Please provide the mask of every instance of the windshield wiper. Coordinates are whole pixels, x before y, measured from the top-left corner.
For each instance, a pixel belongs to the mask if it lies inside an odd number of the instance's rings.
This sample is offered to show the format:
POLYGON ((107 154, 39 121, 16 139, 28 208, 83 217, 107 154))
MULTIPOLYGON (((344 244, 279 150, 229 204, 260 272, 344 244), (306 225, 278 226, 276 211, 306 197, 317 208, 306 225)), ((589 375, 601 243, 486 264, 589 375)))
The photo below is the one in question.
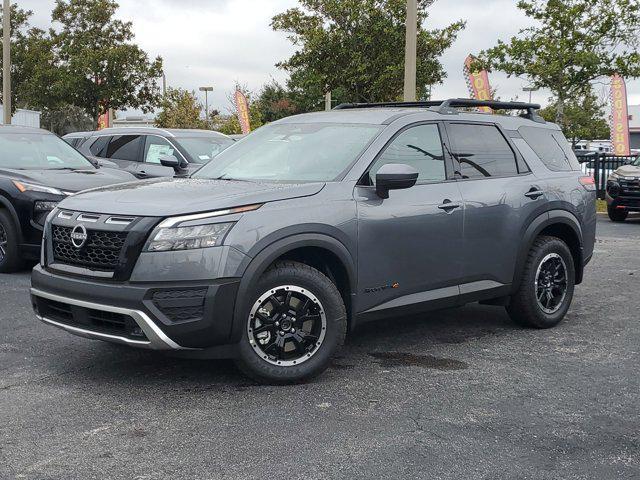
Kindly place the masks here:
POLYGON ((226 173, 218 177, 214 177, 213 180, 235 181, 242 182, 251 182, 251 180, 243 179, 231 178, 227 177, 227 175, 226 173))

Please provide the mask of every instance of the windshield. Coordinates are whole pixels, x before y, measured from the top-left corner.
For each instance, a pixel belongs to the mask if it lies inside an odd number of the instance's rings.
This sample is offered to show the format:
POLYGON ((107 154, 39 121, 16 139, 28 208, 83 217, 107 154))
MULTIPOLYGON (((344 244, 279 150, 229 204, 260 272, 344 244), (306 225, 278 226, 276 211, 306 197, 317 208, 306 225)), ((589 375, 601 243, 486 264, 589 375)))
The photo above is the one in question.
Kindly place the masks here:
POLYGON ((34 133, 18 133, 0 134, 0 168, 32 170, 79 169, 88 169, 95 168, 88 160, 67 143, 54 135, 34 133))
POLYGON ((209 137, 204 136, 200 137, 178 137, 176 139, 188 154, 191 158, 191 163, 204 164, 208 162, 217 155, 231 145, 235 143, 232 139, 223 137, 209 137))
POLYGON ((300 182, 317 182, 337 180, 345 170, 353 164, 368 145, 382 129, 380 125, 318 123, 318 124, 285 124, 268 125, 257 130, 238 143, 223 152, 213 161, 194 174, 195 178, 253 180, 291 183, 300 182))

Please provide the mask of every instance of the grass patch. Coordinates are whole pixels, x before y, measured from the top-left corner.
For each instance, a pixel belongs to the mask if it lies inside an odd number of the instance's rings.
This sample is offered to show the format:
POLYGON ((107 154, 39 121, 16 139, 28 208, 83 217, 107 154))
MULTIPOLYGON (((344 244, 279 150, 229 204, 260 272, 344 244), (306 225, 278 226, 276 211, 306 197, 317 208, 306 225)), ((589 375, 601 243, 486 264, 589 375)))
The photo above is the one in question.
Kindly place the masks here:
POLYGON ((607 211, 607 205, 605 200, 598 199, 597 198, 596 203, 597 212, 604 213, 608 212, 607 211))

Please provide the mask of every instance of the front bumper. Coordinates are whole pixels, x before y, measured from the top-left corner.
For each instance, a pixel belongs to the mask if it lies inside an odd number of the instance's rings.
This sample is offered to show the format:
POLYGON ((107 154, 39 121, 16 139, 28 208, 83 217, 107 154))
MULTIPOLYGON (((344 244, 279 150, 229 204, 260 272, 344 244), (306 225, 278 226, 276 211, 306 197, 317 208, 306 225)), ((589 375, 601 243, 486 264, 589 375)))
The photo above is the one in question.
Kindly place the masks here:
POLYGON ((607 193, 605 198, 608 206, 611 208, 623 209, 629 211, 636 212, 640 212, 640 196, 627 196, 621 195, 613 197, 607 193))
POLYGON ((231 332, 236 295, 239 281, 235 279, 223 279, 205 282, 131 282, 117 283, 60 275, 38 265, 33 269, 31 296, 33 308, 38 318, 45 323, 62 329, 75 335, 138 347, 159 350, 200 350, 228 343, 231 332))
POLYGON ((179 350, 185 349, 169 338, 151 319, 147 314, 142 311, 87 302, 42 291, 31 287, 32 300, 37 318, 45 323, 62 329, 68 332, 79 336, 144 348, 160 350, 179 350), (142 333, 139 340, 123 334, 107 333, 88 326, 82 327, 73 324, 69 321, 54 320, 44 313, 40 313, 38 303, 45 299, 69 306, 71 311, 75 307, 90 310, 112 313, 129 317, 133 320, 142 333))

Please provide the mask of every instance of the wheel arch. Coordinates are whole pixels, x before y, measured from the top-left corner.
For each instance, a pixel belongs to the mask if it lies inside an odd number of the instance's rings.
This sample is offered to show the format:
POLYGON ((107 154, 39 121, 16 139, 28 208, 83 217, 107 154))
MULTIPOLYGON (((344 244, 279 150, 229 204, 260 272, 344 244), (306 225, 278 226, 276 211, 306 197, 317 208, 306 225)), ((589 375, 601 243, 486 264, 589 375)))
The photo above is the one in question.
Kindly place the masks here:
POLYGON ((351 324, 353 317, 353 296, 356 291, 356 283, 355 262, 349 250, 341 241, 330 235, 322 233, 298 233, 274 241, 262 248, 255 255, 251 255, 248 263, 244 268, 236 297, 237 301, 234 310, 234 319, 231 336, 231 341, 238 341, 242 333, 246 307, 242 301, 250 292, 258 278, 273 265, 278 261, 287 260, 300 261, 320 270, 328 276, 335 283, 343 298, 348 314, 348 320, 351 324))
POLYGON ((7 210, 15 226, 17 235, 18 243, 22 243, 23 236, 20 222, 16 211, 14 207, 10 201, 0 192, 0 210, 7 210))
POLYGON ((575 273, 576 277, 575 281, 576 285, 582 283, 584 268, 583 239, 582 228, 579 221, 575 215, 565 210, 553 210, 544 213, 535 218, 528 226, 525 230, 518 256, 514 276, 513 287, 518 288, 523 274, 526 261, 529 252, 536 238, 542 235, 546 235, 553 236, 562 240, 566 243, 570 250, 574 261, 575 273))

